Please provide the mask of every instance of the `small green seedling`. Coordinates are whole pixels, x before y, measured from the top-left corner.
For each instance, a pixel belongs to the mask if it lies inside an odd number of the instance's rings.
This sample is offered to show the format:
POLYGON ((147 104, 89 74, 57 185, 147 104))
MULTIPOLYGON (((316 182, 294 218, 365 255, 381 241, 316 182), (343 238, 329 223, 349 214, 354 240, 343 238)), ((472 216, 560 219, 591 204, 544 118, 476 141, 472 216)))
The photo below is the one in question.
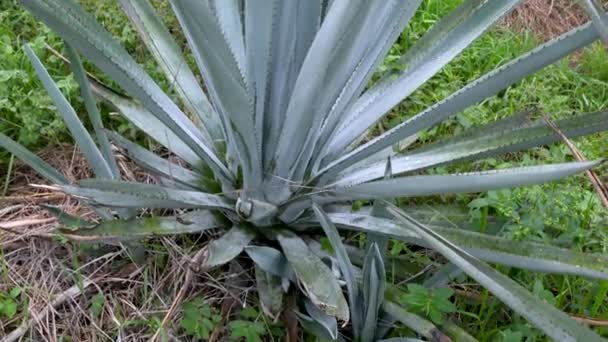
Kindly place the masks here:
POLYGON ((181 322, 181 326, 187 335, 198 338, 198 339, 207 340, 212 332, 221 322, 221 317, 216 309, 214 308, 203 299, 196 299, 194 300, 183 304, 183 317, 181 322))
POLYGON ((234 341, 242 341, 243 339, 247 342, 262 342, 262 336, 268 335, 265 325, 256 319, 260 316, 259 311, 252 307, 247 307, 240 312, 239 314, 242 319, 232 321, 229 323, 230 333, 230 339, 234 341))
POLYGON ((22 288, 16 287, 12 289, 7 293, 0 293, 0 317, 12 318, 17 312, 18 302, 17 304, 18 298, 22 291, 22 288))
POLYGON ((429 289, 417 284, 408 284, 408 293, 402 296, 402 301, 411 311, 422 314, 431 319, 434 323, 439 324, 443 323, 445 313, 452 313, 456 311, 456 306, 450 301, 450 297, 455 293, 451 288, 441 288, 429 289))

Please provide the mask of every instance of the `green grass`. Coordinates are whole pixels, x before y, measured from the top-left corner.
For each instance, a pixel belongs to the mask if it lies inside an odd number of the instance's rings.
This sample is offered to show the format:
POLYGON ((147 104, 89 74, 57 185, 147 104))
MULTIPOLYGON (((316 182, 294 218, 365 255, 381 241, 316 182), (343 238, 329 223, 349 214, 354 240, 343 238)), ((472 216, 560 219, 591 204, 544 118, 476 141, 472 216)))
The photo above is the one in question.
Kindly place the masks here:
MULTIPOLYGON (((501 234, 517 239, 538 240, 585 251, 608 252, 608 218, 587 178, 581 174, 559 182, 474 195, 445 196, 437 198, 417 200, 418 204, 430 201, 467 207, 469 224, 483 230, 486 215, 498 216, 503 223, 501 234)), ((0 95, 0 131, 35 149, 58 141, 70 141, 65 129, 44 91, 37 80, 21 48, 23 41, 29 41, 78 110, 83 113, 75 81, 61 61, 47 52, 44 43, 61 51, 61 40, 11 3, 0 4, 0 95)), ((428 142, 532 108, 558 119, 581 113, 604 110, 608 103, 608 56, 603 45, 598 43, 573 57, 561 61, 461 113, 423 134, 417 144, 428 142)), ((516 33, 497 27, 486 35, 394 110, 373 132, 380 133, 450 94, 481 75, 538 45, 533 33, 516 33)), ((502 267, 500 269, 543 298, 572 315, 608 319, 607 283, 592 282, 574 277, 536 274, 502 267)), ((538 332, 479 287, 472 284, 463 289, 476 295, 475 301, 455 295, 457 323, 481 340, 496 341, 542 340, 538 332)), ((574 160, 571 153, 562 143, 481 161, 438 168, 432 172, 457 172, 574 160)), ((131 27, 112 1, 85 0, 85 5, 94 10, 95 15, 162 84, 166 84, 131 27)), ((459 4, 461 0, 426 0, 414 20, 393 48, 383 67, 387 69, 394 67, 394 61, 440 17, 459 4)), ((608 156, 608 132, 576 140, 576 144, 589 160, 608 156)), ((127 123, 106 111, 104 115, 108 126, 132 137, 137 134, 127 123)), ((0 170, 9 170, 9 155, 0 151, 0 170)), ((414 253, 396 243, 392 250, 402 254, 414 253)), ((598 332, 608 336, 608 329, 599 327, 598 332)), ((175 19, 168 15, 169 24, 175 27, 175 19)), ((597 170, 600 175, 606 174, 606 166, 597 170)))

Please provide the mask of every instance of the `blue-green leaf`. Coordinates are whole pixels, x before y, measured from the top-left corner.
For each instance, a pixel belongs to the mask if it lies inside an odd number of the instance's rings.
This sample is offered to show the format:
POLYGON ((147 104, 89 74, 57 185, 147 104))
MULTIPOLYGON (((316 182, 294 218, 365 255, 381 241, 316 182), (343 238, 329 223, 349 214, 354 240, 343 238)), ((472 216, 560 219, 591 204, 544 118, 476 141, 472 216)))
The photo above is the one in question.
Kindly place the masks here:
POLYGON ((108 138, 104 130, 100 112, 92 93, 90 84, 82 63, 78 54, 70 45, 66 43, 65 47, 72 71, 79 85, 81 94, 97 139, 97 142, 100 147, 100 151, 109 167, 112 171, 113 179, 120 179, 120 173, 108 138))
POLYGON ((324 174, 323 179, 329 178, 348 167, 402 140, 436 124, 483 99, 492 95, 538 70, 556 61, 579 48, 589 44, 598 38, 598 34, 589 23, 568 32, 546 43, 508 63, 492 71, 472 82, 433 106, 407 120, 377 137, 336 159, 331 160, 329 164, 317 173, 317 178, 324 174))
MULTIPOLYGON (((458 161, 469 160, 476 160, 505 153, 518 151, 528 148, 561 141, 561 136, 543 122, 532 122, 526 112, 496 122, 491 124, 468 130, 461 134, 413 150, 405 155, 392 158, 392 167, 395 174, 408 173, 458 161)), ((580 115, 575 117, 554 122, 561 132, 571 138, 590 134, 608 129, 608 112, 598 112, 580 115)), ((345 186, 358 184, 381 178, 384 173, 385 166, 383 161, 376 162, 347 170, 337 175, 335 181, 330 181, 331 186, 345 186)))
POLYGON ((99 180, 88 179, 79 182, 80 186, 71 186, 67 185, 61 186, 62 190, 71 195, 82 198, 93 203, 104 206, 113 207, 144 208, 205 208, 222 210, 227 211, 233 211, 234 207, 223 197, 216 195, 209 194, 199 191, 188 191, 169 188, 156 185, 122 181, 99 180))
POLYGON ((55 184, 68 184, 69 182, 60 172, 33 153, 21 145, 0 132, 0 146, 16 156, 18 158, 32 168, 46 179, 55 184))
POLYGON ((295 234, 289 231, 281 231, 276 234, 285 256, 291 265, 300 284, 307 297, 318 307, 327 314, 338 318, 346 322, 349 320, 349 308, 337 280, 330 269, 323 262, 323 261, 310 250, 304 241, 295 234))
POLYGON ((364 317, 359 310, 355 309, 362 307, 360 296, 358 283, 355 277, 354 269, 337 229, 320 206, 313 204, 313 210, 333 248, 343 277, 347 287, 349 303, 351 308, 351 318, 355 337, 359 336, 364 317))
POLYGON ((128 156, 144 169, 157 175, 162 176, 186 186, 195 189, 200 188, 203 178, 199 173, 189 170, 167 160, 144 148, 113 132, 108 132, 108 134, 113 141, 126 152, 128 156))
POLYGON ((26 44, 24 47, 27 55, 32 63, 37 74, 53 101, 76 142, 98 177, 107 178, 109 179, 114 178, 114 173, 79 118, 73 108, 61 92, 31 48, 26 44))
POLYGON ((148 0, 120 0, 122 7, 150 52, 180 97, 184 105, 189 112, 197 116, 204 131, 206 140, 215 144, 223 143, 225 139, 220 118, 211 105, 193 73, 190 69, 177 44, 148 0))
POLYGON ((387 209, 396 217, 406 230, 409 230, 420 236, 422 240, 453 263, 460 267, 467 274, 478 282, 515 311, 524 317, 550 337, 557 341, 605 341, 601 337, 588 328, 584 327, 550 304, 537 297, 508 277, 490 267, 464 251, 437 233, 413 220, 394 206, 387 209))
POLYGON ((250 229, 240 226, 234 226, 220 238, 211 242, 207 248, 207 254, 202 266, 203 269, 208 269, 217 267, 228 263, 238 256, 251 241, 255 235, 250 229))
POLYGON ((608 43, 608 17, 604 11, 602 7, 601 3, 596 0, 581 0, 583 6, 591 18, 596 29, 604 41, 608 43))

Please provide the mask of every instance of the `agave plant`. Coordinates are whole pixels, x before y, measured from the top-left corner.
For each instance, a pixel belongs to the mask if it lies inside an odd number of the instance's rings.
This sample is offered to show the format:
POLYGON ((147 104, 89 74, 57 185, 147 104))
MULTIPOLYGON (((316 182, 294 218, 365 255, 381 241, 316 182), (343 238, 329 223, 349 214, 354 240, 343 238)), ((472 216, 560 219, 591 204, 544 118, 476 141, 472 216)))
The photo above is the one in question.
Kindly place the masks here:
MULTIPOLYGON (((353 327, 342 332, 359 341, 379 341, 388 330, 387 322, 400 321, 424 338, 437 338, 438 327, 394 304, 399 289, 384 280, 388 237, 437 251, 450 263, 428 274, 424 286, 445 286, 454 274, 464 272, 553 339, 561 341, 597 341, 603 339, 484 262, 543 272, 577 275, 593 279, 608 279, 608 257, 528 242, 520 242, 438 223, 416 207, 397 207, 387 199, 453 193, 470 193, 556 180, 595 167, 602 161, 576 162, 459 174, 427 175, 422 171, 458 161, 469 161, 560 141, 560 137, 553 129, 523 113, 425 146, 403 149, 418 134, 595 40, 608 31, 604 14, 594 1, 585 2, 595 20, 555 39, 477 79, 441 101, 374 138, 362 139, 386 113, 414 92, 521 1, 467 0, 438 22, 401 57, 399 70, 375 73, 383 58, 415 13, 422 0, 361 1, 357 0, 170 0, 205 87, 148 0, 121 0, 121 5, 173 87, 173 96, 167 95, 112 36, 73 0, 20 0, 25 7, 64 39, 66 50, 94 129, 92 137, 32 51, 25 47, 37 73, 97 176, 71 185, 58 171, 4 135, 0 135, 0 145, 40 172, 61 191, 81 199, 98 213, 101 221, 85 221, 50 208, 61 220, 60 232, 71 238, 104 243, 132 243, 148 236, 196 233, 215 228, 226 229, 224 236, 207 244, 203 269, 224 265, 245 252, 253 262, 261 306, 266 314, 276 318, 282 310, 284 293, 291 287, 302 294, 298 303, 298 317, 303 328, 326 339, 339 339, 338 322, 353 327), (186 164, 185 168, 103 127, 97 101, 106 103, 186 164), (121 181, 111 142, 147 171, 159 177, 159 185, 121 181), (80 53, 120 86, 127 96, 88 77, 81 63, 80 53), (136 217, 136 208, 188 209, 170 217, 136 217), (367 234, 367 246, 362 250, 344 243, 340 234, 357 231, 367 234), (355 200, 376 201, 353 213, 351 202, 355 200), (320 247, 321 236, 330 240, 332 254, 320 247)), ((555 122, 561 131, 572 138, 608 129, 608 112, 586 114, 555 122)), ((461 339, 473 339, 457 327, 440 327, 461 339)))

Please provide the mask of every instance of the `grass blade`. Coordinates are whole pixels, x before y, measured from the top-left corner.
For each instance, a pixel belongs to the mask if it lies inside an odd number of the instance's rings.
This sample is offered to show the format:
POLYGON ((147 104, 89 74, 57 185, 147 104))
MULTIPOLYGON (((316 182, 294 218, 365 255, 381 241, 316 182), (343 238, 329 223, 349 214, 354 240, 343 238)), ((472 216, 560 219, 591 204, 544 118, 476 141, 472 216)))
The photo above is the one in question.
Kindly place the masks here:
POLYGON ((397 320, 421 336, 422 336, 430 340, 444 341, 448 337, 442 332, 431 322, 415 314, 409 312, 392 302, 388 301, 384 301, 382 305, 383 310, 397 320))

